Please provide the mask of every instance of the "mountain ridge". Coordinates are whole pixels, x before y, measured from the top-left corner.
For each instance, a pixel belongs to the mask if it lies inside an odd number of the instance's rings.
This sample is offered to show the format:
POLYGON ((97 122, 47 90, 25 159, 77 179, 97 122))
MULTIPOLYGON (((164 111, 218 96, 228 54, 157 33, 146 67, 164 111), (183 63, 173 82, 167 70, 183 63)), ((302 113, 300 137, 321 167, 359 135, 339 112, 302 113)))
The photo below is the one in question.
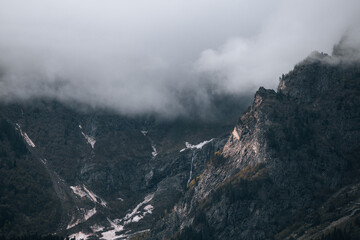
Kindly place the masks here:
MULTIPOLYGON (((131 239, 136 237, 150 239, 329 239, 333 236, 359 237, 360 221, 360 188, 359 184, 360 168, 358 159, 360 132, 360 68, 358 62, 350 62, 317 52, 295 66, 293 70, 281 77, 277 91, 260 88, 256 93, 252 104, 239 119, 235 117, 245 110, 241 101, 237 103, 237 111, 221 110, 218 122, 178 119, 168 122, 150 117, 135 118, 104 112, 79 112, 53 101, 39 100, 35 103, 2 105, 0 109, 1 126, 0 137, 6 153, 1 155, 1 171, 13 174, 9 179, 18 178, 19 172, 13 172, 15 159, 17 168, 28 168, 29 182, 36 188, 42 185, 30 179, 39 174, 47 184, 42 199, 49 202, 48 208, 44 208, 45 213, 53 213, 39 229, 40 220, 33 220, 32 224, 11 225, 14 220, 15 207, 22 204, 11 201, 13 195, 6 192, 0 203, 3 219, 0 223, 0 233, 10 238, 22 233, 32 234, 36 231, 41 234, 54 233, 80 238, 97 239, 131 239), (16 157, 13 149, 20 153, 25 145, 24 155, 16 157)), ((234 99, 225 100, 219 105, 224 109, 234 103, 234 99)), ((27 199, 27 191, 19 193, 21 198, 27 199)), ((34 209, 38 209, 38 202, 33 202, 34 209)), ((10 181, 9 186, 15 185, 10 181)))
POLYGON ((332 64, 318 59, 310 58, 295 66, 294 70, 280 79, 278 92, 261 88, 257 92, 252 106, 240 119, 224 147, 221 156, 222 164, 215 167, 210 165, 202 174, 198 182, 176 206, 176 210, 153 230, 150 239, 274 239, 291 239, 295 238, 316 239, 340 235, 353 239, 359 237, 359 197, 358 181, 359 165, 356 156, 359 150, 359 122, 360 118, 359 91, 360 68, 358 63, 342 63, 332 64), (347 199, 338 199, 331 204, 338 204, 339 213, 335 213, 325 200, 330 197, 337 199, 336 190, 353 188, 353 192, 346 192, 347 199), (327 206, 328 212, 321 209, 327 206), (346 209, 352 209, 349 214, 346 209), (337 232, 335 227, 341 227, 337 232))

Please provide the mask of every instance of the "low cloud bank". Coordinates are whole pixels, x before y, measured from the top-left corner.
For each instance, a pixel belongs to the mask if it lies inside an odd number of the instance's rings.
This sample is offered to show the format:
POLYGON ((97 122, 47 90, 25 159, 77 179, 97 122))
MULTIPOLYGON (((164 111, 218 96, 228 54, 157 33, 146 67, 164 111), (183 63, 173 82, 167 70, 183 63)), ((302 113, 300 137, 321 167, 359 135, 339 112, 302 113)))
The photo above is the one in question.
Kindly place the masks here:
MULTIPOLYGON (((230 0, 218 1, 179 1, 146 0, 141 1, 89 0, 62 1, 46 0, 25 1, 21 0, 3 0, 0 4, 0 101, 26 100, 37 97, 46 97, 68 102, 84 103, 92 107, 108 108, 128 115, 153 113, 168 117, 197 113, 202 116, 206 116, 220 96, 249 96, 260 86, 276 88, 279 76, 289 71, 297 63, 314 50, 331 53, 333 47, 346 33, 346 44, 355 49, 359 49, 360 2, 355 0, 335 1, 279 1, 256 0, 251 2, 230 0)), ((358 51, 351 51, 354 60, 358 58, 358 51)))

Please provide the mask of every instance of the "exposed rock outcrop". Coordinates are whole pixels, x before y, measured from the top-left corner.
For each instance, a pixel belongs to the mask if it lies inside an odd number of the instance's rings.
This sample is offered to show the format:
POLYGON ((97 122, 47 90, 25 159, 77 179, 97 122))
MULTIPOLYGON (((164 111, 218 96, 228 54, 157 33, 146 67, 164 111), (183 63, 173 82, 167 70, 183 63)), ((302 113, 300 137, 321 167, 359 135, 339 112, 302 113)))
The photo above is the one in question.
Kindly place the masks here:
MULTIPOLYGON (((252 105, 235 126, 221 153, 215 153, 196 183, 190 187, 183 198, 174 207, 173 212, 160 221, 152 231, 149 239, 290 239, 294 238, 315 239, 336 234, 354 238, 359 237, 360 205, 359 177, 360 169, 359 155, 360 149, 360 64, 356 62, 329 61, 318 57, 309 57, 280 79, 279 87, 277 92, 260 88, 256 94, 252 105)), ((333 58, 327 55, 322 58, 333 58)))

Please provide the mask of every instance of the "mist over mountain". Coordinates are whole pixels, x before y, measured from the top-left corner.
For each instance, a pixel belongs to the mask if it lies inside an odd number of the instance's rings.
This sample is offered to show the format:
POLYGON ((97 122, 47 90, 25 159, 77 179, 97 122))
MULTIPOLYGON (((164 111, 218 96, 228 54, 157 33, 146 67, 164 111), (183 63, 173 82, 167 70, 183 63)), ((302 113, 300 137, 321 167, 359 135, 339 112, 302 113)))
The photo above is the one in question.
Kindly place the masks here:
POLYGON ((147 1, 68 1, 5 1, 0 2, 0 100, 5 102, 45 97, 65 102, 77 102, 95 108, 107 108, 126 115, 151 114, 167 117, 186 116, 196 112, 205 117, 212 112, 215 97, 221 95, 252 95, 259 86, 275 88, 281 75, 314 50, 330 52, 334 44, 346 34, 349 44, 358 44, 359 35, 358 30, 360 4, 357 0, 335 1, 273 1, 257 0, 252 2, 227 0, 219 2, 197 1, 175 1, 169 2, 157 0, 147 1))
POLYGON ((161 0, 33 0, 0 0, 0 240, 56 240, 60 239, 107 240, 215 240, 219 239, 274 240, 310 239, 315 240, 360 239, 360 2, 356 0, 251 1, 161 0))
POLYGON ((195 239, 358 239, 360 235, 360 165, 359 161, 360 117, 360 62, 352 58, 354 51, 347 47, 343 40, 334 47, 333 55, 315 52, 300 62, 289 72, 281 76, 277 91, 260 87, 247 111, 233 99, 215 98, 221 116, 216 120, 180 118, 165 121, 150 115, 132 116, 120 115, 112 111, 96 109, 81 111, 61 102, 49 99, 38 99, 28 102, 0 104, 0 234, 0 238, 6 240, 25 235, 29 236, 55 234, 54 238, 62 236, 79 239, 132 239, 172 239, 176 240, 195 239))

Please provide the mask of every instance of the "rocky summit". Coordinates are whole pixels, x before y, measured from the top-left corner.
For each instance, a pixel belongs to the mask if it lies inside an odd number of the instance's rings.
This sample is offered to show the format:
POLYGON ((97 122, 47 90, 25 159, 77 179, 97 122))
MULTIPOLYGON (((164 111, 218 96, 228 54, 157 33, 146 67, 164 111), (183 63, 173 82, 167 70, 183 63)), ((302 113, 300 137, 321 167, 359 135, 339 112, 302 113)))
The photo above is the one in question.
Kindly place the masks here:
POLYGON ((26 234, 53 234, 81 239, 360 239, 360 64, 357 60, 347 61, 338 45, 332 56, 321 53, 314 53, 294 67, 292 71, 281 77, 277 91, 261 88, 257 91, 250 107, 244 112, 246 100, 240 98, 223 101, 221 107, 228 110, 218 112, 221 116, 212 122, 201 119, 179 119, 165 120, 150 116, 127 117, 103 110, 93 110, 77 106, 71 106, 47 99, 36 99, 30 102, 2 104, 0 110, 0 233, 5 240, 26 234))
POLYGON ((261 88, 257 91, 252 105, 239 120, 223 148, 210 158, 206 168, 195 180, 186 193, 175 206, 173 212, 160 221, 151 232, 153 239, 339 239, 359 239, 360 205, 359 199, 360 103, 360 68, 358 63, 343 63, 329 64, 326 60, 331 57, 319 54, 322 58, 312 56, 295 66, 294 70, 281 77, 277 92, 261 88))

